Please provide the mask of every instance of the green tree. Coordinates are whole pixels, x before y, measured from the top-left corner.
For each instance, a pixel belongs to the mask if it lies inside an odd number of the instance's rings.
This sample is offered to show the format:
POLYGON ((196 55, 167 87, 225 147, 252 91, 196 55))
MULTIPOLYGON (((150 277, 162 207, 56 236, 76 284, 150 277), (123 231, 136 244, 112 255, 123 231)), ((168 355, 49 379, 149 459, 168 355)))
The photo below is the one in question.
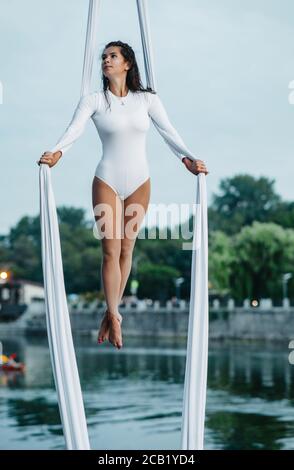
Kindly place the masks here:
POLYGON ((85 218, 85 209, 72 207, 61 206, 57 208, 58 219, 60 223, 63 223, 72 228, 77 229, 78 227, 82 228, 83 227, 87 227, 87 222, 85 218))
POLYGON ((28 279, 32 281, 41 282, 42 278, 41 249, 41 240, 40 221, 39 217, 35 217, 23 216, 16 225, 17 226, 11 228, 8 236, 9 256, 11 263, 11 268, 15 277, 28 279))
POLYGON ((271 219, 271 221, 285 228, 293 228, 294 226, 294 202, 281 201, 273 208, 270 219, 271 219))
POLYGON ((230 279, 232 272, 232 263, 234 259, 235 253, 233 248, 232 239, 223 232, 219 231, 209 232, 209 255, 208 259, 209 267, 209 280, 212 288, 220 293, 225 294, 230 290, 230 279))
POLYGON ((150 263, 143 263, 139 266, 138 271, 138 282, 139 280, 138 295, 140 297, 146 297, 163 301, 175 295, 175 290, 174 279, 180 276, 180 272, 177 270, 169 266, 155 264, 148 262, 150 263))
MULTIPOLYGON (((157 239, 151 240, 145 239, 138 239, 136 242, 136 253, 140 254, 140 259, 143 261, 150 262, 156 265, 160 264, 177 270, 178 274, 176 277, 180 276, 184 278, 184 282, 181 286, 181 298, 188 298, 190 294, 191 261, 191 250, 182 250, 182 242, 186 242, 186 240, 178 239, 157 239)), ((168 238, 171 233, 169 229, 167 232, 168 238)), ((129 283, 127 285, 128 288, 129 283)))
POLYGON ((214 194, 212 204, 209 210, 209 226, 210 230, 221 230, 228 234, 233 234, 239 232, 244 225, 250 225, 255 221, 264 222, 268 222, 275 211, 280 201, 280 196, 275 193, 274 188, 274 180, 270 180, 265 177, 256 178, 250 175, 244 175, 240 174, 231 178, 227 178, 221 181, 220 186, 221 193, 218 195, 214 194))
POLYGON ((289 229, 284 229, 276 224, 270 223, 263 224, 255 221, 252 226, 244 227, 239 234, 234 237, 234 247, 235 253, 234 260, 232 264, 232 271, 230 282, 234 295, 237 299, 269 297, 273 299, 281 299, 282 295, 281 279, 284 272, 293 271, 294 257, 294 231, 289 229))

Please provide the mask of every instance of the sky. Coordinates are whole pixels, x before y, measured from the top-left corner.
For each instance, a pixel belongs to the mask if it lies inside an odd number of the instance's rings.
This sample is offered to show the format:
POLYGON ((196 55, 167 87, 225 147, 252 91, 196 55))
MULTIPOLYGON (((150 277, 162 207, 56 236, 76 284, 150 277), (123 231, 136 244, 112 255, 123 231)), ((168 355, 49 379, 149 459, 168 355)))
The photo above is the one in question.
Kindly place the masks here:
MULTIPOLYGON (((294 78, 294 0, 183 0, 149 0, 148 4, 158 93, 168 113, 170 120, 192 152, 205 162, 210 173, 206 178, 209 204, 213 194, 218 192, 220 180, 244 173, 257 177, 265 176, 275 181, 275 190, 286 200, 294 200, 293 167, 293 137, 294 105, 289 103, 289 84, 294 78)), ((4 100, 0 106, 0 152, 2 165, 0 171, 0 234, 5 234, 23 215, 36 216, 39 212, 39 167, 36 162, 44 151, 55 145, 69 123, 79 98, 88 6, 87 0, 52 0, 48 1, 28 0, 0 0, 0 83, 4 100)), ((51 171, 56 204, 85 208, 88 219, 93 217, 91 202, 91 186, 94 172, 102 152, 102 146, 93 124, 90 120, 85 132, 51 171)), ((196 179, 170 150, 152 124, 146 141, 151 178, 151 204, 194 203, 196 179)), ((93 90, 101 89, 102 83, 99 68, 99 57, 106 43, 118 39, 128 43, 134 48, 144 85, 145 78, 135 0, 102 0, 96 63, 94 71, 93 90)))

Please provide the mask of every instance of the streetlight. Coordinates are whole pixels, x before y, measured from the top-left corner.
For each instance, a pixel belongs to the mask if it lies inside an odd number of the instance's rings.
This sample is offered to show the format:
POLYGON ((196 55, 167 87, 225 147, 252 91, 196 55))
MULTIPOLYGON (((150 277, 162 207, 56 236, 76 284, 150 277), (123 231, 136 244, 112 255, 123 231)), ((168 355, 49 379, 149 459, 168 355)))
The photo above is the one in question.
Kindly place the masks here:
POLYGON ((130 284, 130 290, 132 295, 136 298, 137 298, 137 292, 139 284, 139 283, 137 279, 138 263, 140 260, 140 256, 134 256, 133 260, 132 273, 132 278, 130 284))
POLYGON ((132 264, 132 272, 133 278, 137 278, 138 263, 140 260, 140 256, 137 255, 133 257, 132 264))
POLYGON ((177 300, 180 300, 180 287, 183 282, 184 282, 184 278, 183 277, 179 277, 174 280, 176 289, 176 296, 177 300))
POLYGON ((10 271, 6 270, 0 270, 0 284, 4 284, 8 282, 10 280, 11 276, 11 275, 10 271))
POLYGON ((289 279, 292 278, 292 273, 285 273, 285 275, 284 273, 282 277, 283 293, 283 298, 286 299, 287 297, 287 284, 289 279))
POLYGON ((131 283, 130 288, 131 294, 135 296, 136 298, 137 291, 139 284, 139 283, 137 279, 132 279, 130 285, 131 283))

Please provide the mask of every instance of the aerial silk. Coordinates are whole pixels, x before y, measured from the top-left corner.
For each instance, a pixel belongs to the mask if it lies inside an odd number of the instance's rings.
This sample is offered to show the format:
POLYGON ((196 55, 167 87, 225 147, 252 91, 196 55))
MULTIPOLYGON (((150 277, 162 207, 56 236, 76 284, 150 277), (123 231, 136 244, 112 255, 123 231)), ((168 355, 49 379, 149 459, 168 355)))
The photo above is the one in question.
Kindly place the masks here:
POLYGON ((208 238, 206 182, 205 175, 201 172, 196 178, 196 213, 194 219, 194 227, 192 257, 190 299, 188 334, 184 390, 182 420, 181 448, 189 450, 202 450, 204 443, 204 432, 207 378, 208 344, 208 238))
MULTIPOLYGON (((201 172, 196 178, 196 212, 194 218, 194 229, 192 247, 192 260, 189 317, 187 346, 183 404, 182 416, 181 449, 186 450, 202 450, 204 443, 204 431, 207 377, 208 339, 208 246, 207 223, 207 210, 206 177, 201 172)), ((147 7, 147 1, 141 0, 136 0, 139 20, 147 85, 156 89, 155 83, 152 47, 147 7)), ((153 125, 158 126, 153 120, 153 125)))
POLYGON ((67 449, 72 450, 85 450, 90 449, 81 389, 74 348, 65 290, 58 223, 55 201, 51 181, 50 168, 45 164, 41 164, 39 173, 40 193, 40 214, 42 258, 44 285, 47 329, 49 346, 54 379, 57 392, 60 415, 67 449))
MULTIPOLYGON (((59 231, 55 201, 51 181, 51 174, 48 165, 41 165, 39 174, 40 192, 40 214, 42 258, 48 339, 53 373, 66 446, 67 450, 89 450, 90 446, 79 377, 74 348, 64 282, 59 231)), ((95 51, 95 40, 97 36, 98 12, 99 2, 90 1, 89 8, 82 79, 81 96, 89 92, 95 51)))
MULTIPOLYGON (((45 164, 40 166, 40 210, 42 245, 42 257, 45 293, 46 314, 50 353, 60 412, 67 449, 86 450, 90 448, 82 396, 72 337, 64 283, 58 223, 49 167, 45 164)), ((192 260, 190 302, 187 347, 182 417, 181 449, 203 450, 206 394, 208 342, 208 267, 207 214, 206 180, 204 174, 200 173, 196 178, 196 212, 194 218, 194 230, 192 246, 192 260)), ((93 63, 95 58, 100 0, 89 0, 89 6, 81 91, 81 96, 90 92, 93 63)), ((136 0, 147 85, 156 90, 155 82, 152 47, 146 0, 136 0)))

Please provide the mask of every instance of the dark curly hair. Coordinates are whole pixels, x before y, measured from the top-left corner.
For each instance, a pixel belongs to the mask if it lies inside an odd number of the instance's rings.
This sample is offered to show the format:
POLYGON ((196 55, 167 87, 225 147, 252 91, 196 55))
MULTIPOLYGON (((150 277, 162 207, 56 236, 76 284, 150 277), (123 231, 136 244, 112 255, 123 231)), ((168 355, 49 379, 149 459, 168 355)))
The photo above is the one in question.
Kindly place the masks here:
MULTIPOLYGON (((127 71, 126 82, 128 89, 134 92, 139 91, 143 91, 155 94, 157 93, 150 87, 144 88, 141 79, 139 70, 134 51, 130 45, 121 41, 112 41, 105 45, 104 50, 109 47, 115 46, 120 47, 120 51, 125 60, 129 62, 131 68, 127 71)), ((103 90, 106 101, 110 105, 108 100, 107 91, 109 87, 109 80, 102 72, 103 90)), ((102 53, 101 58, 102 59, 102 53)))

